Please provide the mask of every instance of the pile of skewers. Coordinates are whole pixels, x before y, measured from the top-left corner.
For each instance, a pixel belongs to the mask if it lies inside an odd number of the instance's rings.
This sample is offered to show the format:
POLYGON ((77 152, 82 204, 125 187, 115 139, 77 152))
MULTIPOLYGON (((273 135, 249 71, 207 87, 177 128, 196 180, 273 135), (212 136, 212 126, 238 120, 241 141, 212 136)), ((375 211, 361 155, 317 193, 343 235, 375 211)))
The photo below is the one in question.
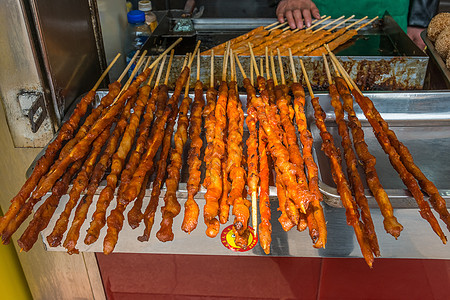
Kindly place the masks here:
MULTIPOLYGON (((37 240, 40 232, 48 226, 63 195, 68 192, 70 197, 47 240, 51 247, 63 245, 70 254, 76 253, 82 227, 102 179, 106 179, 106 186, 100 186, 100 193, 83 243, 90 245, 98 240, 102 229, 107 227, 102 250, 107 254, 113 252, 124 224, 126 207, 133 205, 127 216, 128 224, 134 229, 144 223, 143 235, 137 238, 141 242, 149 240, 164 183, 166 188, 161 225, 155 236, 162 242, 174 240, 173 221, 182 211, 177 195, 184 150, 188 151, 188 166, 187 197, 181 229, 188 234, 196 229, 201 210, 195 198, 203 185, 205 189, 203 215, 207 236, 212 238, 218 235, 221 224, 227 224, 231 211, 236 245, 247 249, 251 231, 258 232, 260 244, 265 253, 270 253, 272 227, 269 194, 269 177, 274 174, 278 198, 279 222, 286 232, 295 227, 300 231, 308 229, 314 248, 326 247, 327 232, 318 183, 318 169, 312 157, 313 140, 305 116, 305 92, 296 75, 292 50, 288 49, 293 82, 289 88, 286 84, 280 50, 276 48, 281 82, 279 82, 274 58, 267 47, 258 67, 251 43, 247 44, 251 58, 250 71, 244 70, 230 42, 225 49, 220 87, 216 91, 214 81, 214 49, 211 53, 211 77, 205 100, 203 83, 199 80, 200 68, 199 42, 194 52, 186 57, 173 94, 169 97, 167 85, 175 46, 178 40, 153 62, 145 62, 145 51, 138 61, 131 77, 121 90, 122 76, 109 86, 109 92, 89 115, 85 115, 107 70, 88 94, 84 96, 69 119, 49 146, 0 222, 3 243, 8 243, 12 235, 33 211, 34 204, 42 202, 18 242, 22 250, 29 251, 37 240), (237 67, 242 74, 247 95, 246 109, 240 99, 236 83, 237 67), (194 100, 189 97, 191 67, 197 54, 197 77, 194 100), (143 211, 143 199, 151 177, 156 177, 151 184, 151 196, 147 207, 143 211), (159 84, 170 51, 164 84, 159 84), (249 137, 244 142, 244 123, 248 127, 249 137), (231 70, 230 82, 226 79, 228 66, 231 70), (114 208, 107 217, 108 207, 114 204, 114 208), (261 222, 257 224, 258 208, 261 222), (203 146, 203 133, 207 142, 203 146), (155 84, 150 88, 155 75, 155 84), (137 75, 143 64, 143 71, 137 75), (184 97, 180 99, 184 87, 184 97)), ((362 164, 368 185, 378 203, 384 218, 384 229, 396 239, 404 229, 394 216, 392 206, 378 179, 375 167, 375 158, 369 153, 361 126, 353 108, 353 96, 373 127, 376 136, 403 181, 417 201, 421 216, 428 221, 444 244, 447 240, 420 189, 430 196, 429 201, 450 230, 450 216, 445 202, 435 187, 419 170, 405 146, 400 142, 368 98, 364 96, 325 44, 335 70, 334 83, 324 54, 330 93, 342 142, 349 181, 343 172, 340 153, 324 123, 324 113, 311 88, 302 60, 300 62, 315 113, 316 123, 323 141, 322 149, 330 159, 333 177, 346 212, 348 224, 353 227, 364 258, 370 267, 380 251, 369 208, 357 167, 357 157, 362 164), (348 123, 344 118, 344 109, 348 116, 348 123), (347 125, 353 137, 353 146, 347 125)))
POLYGON ((254 55, 259 56, 264 55, 265 47, 268 47, 270 53, 275 52, 277 48, 284 57, 289 55, 288 49, 291 49, 292 54, 296 56, 320 56, 327 53, 324 45, 328 44, 329 49, 333 50, 347 42, 357 35, 358 31, 375 21, 378 17, 374 18, 354 29, 350 29, 368 18, 367 16, 344 27, 340 27, 355 16, 346 17, 342 16, 316 29, 314 29, 331 17, 322 16, 321 20, 314 20, 313 25, 308 28, 291 30, 287 23, 280 23, 276 22, 265 27, 261 26, 256 28, 249 32, 201 53, 201 55, 210 55, 213 50, 216 55, 223 55, 225 51, 227 43, 230 43, 232 48, 237 55, 250 55, 248 43, 252 44, 254 55), (331 27, 334 23, 338 23, 331 27))

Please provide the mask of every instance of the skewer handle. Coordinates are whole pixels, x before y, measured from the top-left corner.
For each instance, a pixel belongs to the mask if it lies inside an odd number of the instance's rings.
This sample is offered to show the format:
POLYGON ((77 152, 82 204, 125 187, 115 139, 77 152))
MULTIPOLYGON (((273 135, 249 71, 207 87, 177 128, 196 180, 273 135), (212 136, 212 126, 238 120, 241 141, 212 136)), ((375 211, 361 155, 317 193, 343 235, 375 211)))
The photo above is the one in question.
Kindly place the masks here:
POLYGON ((120 56, 122 54, 118 53, 111 63, 109 65, 105 71, 102 74, 92 89, 94 91, 96 91, 98 87, 104 79, 108 73, 120 56))

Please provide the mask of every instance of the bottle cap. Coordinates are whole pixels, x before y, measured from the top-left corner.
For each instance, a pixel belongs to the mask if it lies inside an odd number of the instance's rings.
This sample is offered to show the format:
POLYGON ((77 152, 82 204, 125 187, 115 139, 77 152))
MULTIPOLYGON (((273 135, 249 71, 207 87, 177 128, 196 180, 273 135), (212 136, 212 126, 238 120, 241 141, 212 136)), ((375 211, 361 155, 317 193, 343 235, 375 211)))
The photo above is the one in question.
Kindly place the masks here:
POLYGON ((151 11, 152 9, 152 5, 151 1, 145 0, 141 1, 139 1, 138 4, 138 9, 145 12, 147 11, 151 11))
POLYGON ((137 10, 131 10, 127 15, 128 22, 132 24, 143 23, 145 22, 145 14, 143 11, 137 10))

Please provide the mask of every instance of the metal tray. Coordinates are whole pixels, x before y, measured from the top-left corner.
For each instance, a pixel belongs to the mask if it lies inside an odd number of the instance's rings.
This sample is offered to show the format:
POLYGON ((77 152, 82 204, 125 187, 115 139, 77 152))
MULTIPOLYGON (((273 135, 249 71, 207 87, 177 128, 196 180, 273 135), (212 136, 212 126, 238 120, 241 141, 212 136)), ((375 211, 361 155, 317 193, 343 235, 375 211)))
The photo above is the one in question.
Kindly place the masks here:
MULTIPOLYGON (((137 237, 142 234, 143 225, 134 230, 128 226, 126 217, 131 205, 125 210, 125 221, 114 252, 131 253, 161 253, 184 254, 223 255, 265 255, 258 243, 253 249, 246 252, 234 252, 224 247, 221 242, 220 235, 214 239, 208 238, 205 234, 206 227, 202 220, 205 190, 202 188, 196 196, 196 200, 201 210, 197 229, 188 235, 180 229, 184 213, 184 204, 187 198, 186 183, 188 175, 188 170, 186 162, 188 143, 185 148, 182 171, 181 181, 177 195, 182 208, 180 214, 174 219, 173 230, 175 236, 172 242, 163 243, 155 238, 161 221, 161 212, 157 210, 154 224, 149 242, 138 242, 137 237)), ((277 220, 280 215, 275 187, 271 184, 270 193, 273 231, 272 235, 271 256, 318 257, 362 257, 358 245, 351 227, 346 224, 345 210, 336 204, 338 195, 332 202, 327 198, 323 203, 328 231, 328 241, 326 249, 314 249, 307 231, 299 232, 294 229, 285 233, 277 220)), ((450 258, 450 252, 443 246, 424 220, 422 220, 414 205, 402 206, 395 202, 395 214, 405 228, 398 241, 384 232, 382 215, 378 209, 372 209, 372 214, 380 245, 382 256, 395 258, 435 258, 446 259, 450 258)), ((90 208, 86 220, 81 229, 77 247, 80 251, 89 252, 102 252, 102 245, 106 230, 105 226, 102 230, 98 241, 89 246, 84 244, 83 240, 96 206, 98 194, 106 182, 102 182, 90 208)), ((67 251, 62 247, 50 247, 45 239, 51 232, 55 223, 68 200, 68 195, 64 195, 47 228, 41 232, 44 245, 48 251, 67 251)), ((416 110, 408 109, 412 112, 427 109, 420 107, 420 99, 441 99, 440 103, 442 107, 437 111, 446 111, 444 98, 450 94, 444 92, 440 98, 434 94, 429 96, 425 93, 413 93, 409 94, 399 94, 405 99, 410 98, 412 102, 419 106, 416 110)), ((321 156, 320 145, 320 137, 317 137, 317 130, 310 126, 315 136, 315 156, 320 168, 320 174, 322 182, 327 171, 325 164, 326 160, 321 156)), ((434 124, 437 129, 439 124, 450 124, 450 118, 434 118, 430 116, 424 124, 434 124)), ((325 196, 333 195, 333 186, 324 190, 324 182, 320 183, 325 196)), ((144 199, 144 209, 150 199, 151 190, 147 189, 144 199)), ((322 105, 327 109, 328 98, 320 94, 322 105)), ((159 203, 160 208, 163 204, 165 187, 163 187, 159 203)), ((114 199, 107 211, 107 215, 117 205, 114 199)), ((332 116, 329 112, 327 116, 327 125, 332 126, 332 116)), ((394 112, 401 110, 405 103, 400 101, 394 112)), ((228 224, 221 225, 221 231, 232 224, 232 215, 228 224)), ((246 95, 241 95, 240 98, 245 108, 246 95)), ((309 107, 307 113, 311 124, 311 112, 309 107)), ((101 97, 107 92, 100 91, 96 94, 101 97)), ((43 203, 44 199, 35 206, 35 210, 43 203)), ((73 212, 69 222, 71 223, 73 217, 73 212)), ((32 170, 32 165, 27 173, 32 170)))
MULTIPOLYGON (((438 92, 434 92, 388 93, 365 93, 373 102, 376 107, 398 137, 409 149, 416 163, 422 171, 436 186, 443 197, 450 205, 450 184, 447 180, 450 176, 450 158, 447 154, 450 146, 450 92, 438 92)), ((359 107, 355 103, 355 111, 362 124, 369 150, 377 159, 376 168, 382 184, 391 200, 393 208, 417 208, 416 202, 404 185, 396 172, 391 165, 387 156, 382 149, 373 133, 372 128, 359 107)), ((306 112, 314 139, 315 156, 320 170, 321 190, 326 196, 326 203, 335 207, 342 207, 330 170, 329 160, 320 149, 322 142, 317 128, 314 121, 314 112, 312 106, 308 104, 306 112)), ((341 139, 338 133, 334 111, 328 94, 319 94, 319 101, 327 115, 326 124, 329 131, 334 137, 336 146, 340 147, 341 139)), ((366 193, 371 207, 377 207, 376 202, 366 186, 366 193)), ((361 175, 365 178, 361 168, 361 175)))

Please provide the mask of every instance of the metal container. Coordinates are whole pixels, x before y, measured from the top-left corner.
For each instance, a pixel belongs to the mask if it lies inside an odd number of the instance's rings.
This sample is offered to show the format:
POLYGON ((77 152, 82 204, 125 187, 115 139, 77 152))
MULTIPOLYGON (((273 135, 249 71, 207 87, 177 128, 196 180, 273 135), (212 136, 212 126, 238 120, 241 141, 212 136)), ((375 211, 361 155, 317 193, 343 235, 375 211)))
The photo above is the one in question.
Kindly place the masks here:
MULTIPOLYGON (((416 93, 368 93, 382 114, 388 107, 390 112, 383 115, 399 135, 400 139, 409 147, 418 164, 431 178, 441 190, 444 196, 450 196, 445 180, 450 173, 449 160, 439 151, 449 147, 447 128, 450 124, 450 112, 445 100, 450 93, 416 93)), ((330 172, 327 159, 320 150, 321 141, 312 119, 311 109, 308 104, 307 115, 314 138, 314 155, 319 166, 322 191, 325 195, 324 208, 328 231, 328 241, 326 249, 315 249, 307 232, 299 232, 294 229, 285 233, 277 220, 280 214, 274 185, 270 187, 270 192, 273 230, 272 237, 271 255, 278 256, 317 257, 360 257, 361 254, 352 228, 346 224, 345 211, 341 206, 339 198, 333 185, 329 180, 330 172)), ((363 122, 369 146, 379 163, 377 167, 382 181, 391 197, 398 220, 405 228, 398 241, 385 233, 383 227, 383 217, 369 196, 372 209, 372 214, 383 257, 422 258, 434 258, 449 259, 449 251, 445 248, 426 222, 420 216, 414 202, 405 189, 401 187, 398 177, 388 167, 374 139, 370 137, 370 129, 361 112, 357 111, 358 116, 363 122)), ((138 242, 137 237, 142 234, 143 225, 133 231, 127 224, 126 216, 132 205, 125 210, 125 221, 114 252, 137 253, 205 254, 210 255, 265 255, 259 245, 247 252, 234 252, 223 246, 219 236, 213 239, 209 238, 205 235, 206 228, 201 217, 205 202, 204 197, 205 189, 201 189, 195 198, 201 210, 197 229, 188 235, 180 229, 184 213, 184 206, 187 196, 186 183, 188 178, 187 151, 184 152, 181 181, 177 195, 182 208, 180 214, 174 219, 173 228, 175 237, 172 242, 163 243, 157 240, 155 236, 161 221, 161 214, 158 208, 149 242, 138 242)), ((86 220, 80 230, 81 234, 77 246, 81 252, 101 252, 107 228, 103 228, 98 241, 88 246, 84 244, 84 234, 89 225, 103 183, 99 188, 90 209, 86 220)), ((48 226, 41 234, 48 251, 66 251, 63 247, 49 247, 45 237, 51 232, 58 217, 69 197, 65 194, 48 226)), ((339 143, 328 95, 320 95, 320 101, 327 113, 327 125, 331 132, 339 143)), ((151 189, 147 189, 143 207, 145 208, 150 199, 151 189)), ((114 199, 107 211, 107 215, 117 205, 114 199)), ((165 191, 164 186, 159 199, 162 206, 165 191)), ((245 108, 246 96, 241 94, 240 98, 245 108)), ((221 231, 232 223, 232 216, 229 222, 221 227, 221 231)), ((99 91, 98 96, 104 95, 106 91, 99 91)), ((188 140, 185 150, 190 146, 188 140)), ((244 132, 244 138, 249 135, 244 132)))

